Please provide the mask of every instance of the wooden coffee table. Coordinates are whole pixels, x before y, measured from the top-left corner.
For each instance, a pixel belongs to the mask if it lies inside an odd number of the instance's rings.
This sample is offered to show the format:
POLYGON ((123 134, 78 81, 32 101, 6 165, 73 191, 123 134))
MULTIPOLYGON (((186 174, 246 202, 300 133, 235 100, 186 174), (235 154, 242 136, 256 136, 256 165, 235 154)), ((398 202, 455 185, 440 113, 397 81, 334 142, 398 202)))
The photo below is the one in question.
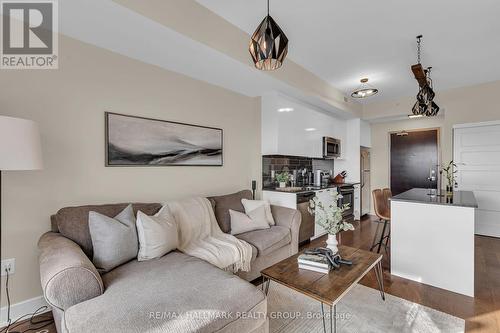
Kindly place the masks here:
POLYGON ((342 258, 350 260, 353 262, 352 266, 343 265, 338 269, 332 271, 328 274, 324 274, 298 268, 297 258, 301 252, 261 271, 263 278, 263 282, 262 287, 267 296, 269 289, 270 280, 297 291, 320 302, 322 314, 324 332, 326 333, 326 328, 324 308, 324 304, 329 305, 330 315, 330 332, 336 332, 336 305, 370 270, 375 269, 377 279, 381 296, 384 301, 385 299, 381 261, 383 255, 363 250, 345 246, 339 246, 339 252, 342 258))

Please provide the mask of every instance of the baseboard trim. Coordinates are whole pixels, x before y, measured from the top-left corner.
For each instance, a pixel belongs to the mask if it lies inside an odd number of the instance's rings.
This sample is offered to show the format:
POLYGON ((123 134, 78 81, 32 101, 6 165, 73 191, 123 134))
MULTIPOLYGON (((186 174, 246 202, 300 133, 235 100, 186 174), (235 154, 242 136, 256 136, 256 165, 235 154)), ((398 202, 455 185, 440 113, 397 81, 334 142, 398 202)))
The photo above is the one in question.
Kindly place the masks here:
POLYGON ((475 234, 478 235, 491 237, 500 238, 500 227, 497 222, 498 221, 486 220, 480 220, 476 217, 478 212, 476 212, 475 229, 475 234))
MULTIPOLYGON (((51 307, 47 304, 43 296, 39 296, 34 298, 30 299, 11 305, 11 309, 10 314, 11 320, 13 321, 24 315, 31 314, 35 312, 38 309, 43 306, 47 306, 47 309, 39 314, 51 311, 51 307)), ((7 324, 7 306, 0 308, 0 327, 5 327, 7 324)), ((30 316, 27 316, 26 319, 30 319, 30 316)))

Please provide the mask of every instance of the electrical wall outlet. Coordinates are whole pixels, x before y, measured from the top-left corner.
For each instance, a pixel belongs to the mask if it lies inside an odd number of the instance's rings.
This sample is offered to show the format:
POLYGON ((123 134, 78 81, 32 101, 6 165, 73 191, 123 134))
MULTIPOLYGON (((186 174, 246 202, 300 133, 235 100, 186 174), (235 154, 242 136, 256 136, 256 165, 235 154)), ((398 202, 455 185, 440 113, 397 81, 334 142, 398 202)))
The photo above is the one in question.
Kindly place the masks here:
POLYGON ((15 273, 15 258, 9 258, 11 259, 6 259, 1 261, 1 276, 3 276, 7 275, 6 270, 10 273, 8 274, 11 275, 15 273))

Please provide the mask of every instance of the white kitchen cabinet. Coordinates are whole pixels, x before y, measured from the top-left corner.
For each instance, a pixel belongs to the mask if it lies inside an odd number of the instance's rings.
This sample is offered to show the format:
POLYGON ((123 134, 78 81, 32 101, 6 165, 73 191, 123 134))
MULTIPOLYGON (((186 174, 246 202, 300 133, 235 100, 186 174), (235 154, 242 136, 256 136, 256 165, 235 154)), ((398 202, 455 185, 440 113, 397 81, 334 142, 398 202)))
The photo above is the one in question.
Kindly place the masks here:
POLYGON ((268 191, 264 190, 263 192, 262 190, 262 198, 267 201, 271 204, 274 205, 281 206, 293 209, 297 209, 297 197, 295 193, 280 192, 272 191, 268 191))
POLYGON ((325 136, 333 137, 339 139, 344 143, 346 142, 347 128, 347 124, 346 120, 337 118, 315 109, 286 99, 280 96, 264 96, 262 100, 262 155, 283 155, 302 156, 318 158, 323 158, 322 145, 322 138, 325 136), (292 112, 278 112, 279 107, 284 107, 293 108, 292 112))

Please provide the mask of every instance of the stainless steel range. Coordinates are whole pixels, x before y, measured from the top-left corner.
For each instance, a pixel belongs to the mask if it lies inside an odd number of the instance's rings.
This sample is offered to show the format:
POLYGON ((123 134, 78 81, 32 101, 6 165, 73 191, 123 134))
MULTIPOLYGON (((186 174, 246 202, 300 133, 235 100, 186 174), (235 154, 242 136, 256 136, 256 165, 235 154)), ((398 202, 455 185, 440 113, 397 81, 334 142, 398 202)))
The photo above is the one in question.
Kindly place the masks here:
POLYGON ((342 197, 343 198, 339 199, 338 205, 349 204, 349 208, 345 211, 344 210, 343 217, 345 219, 350 220, 354 219, 354 185, 348 184, 344 184, 346 185, 340 185, 338 186, 338 190, 342 197))

